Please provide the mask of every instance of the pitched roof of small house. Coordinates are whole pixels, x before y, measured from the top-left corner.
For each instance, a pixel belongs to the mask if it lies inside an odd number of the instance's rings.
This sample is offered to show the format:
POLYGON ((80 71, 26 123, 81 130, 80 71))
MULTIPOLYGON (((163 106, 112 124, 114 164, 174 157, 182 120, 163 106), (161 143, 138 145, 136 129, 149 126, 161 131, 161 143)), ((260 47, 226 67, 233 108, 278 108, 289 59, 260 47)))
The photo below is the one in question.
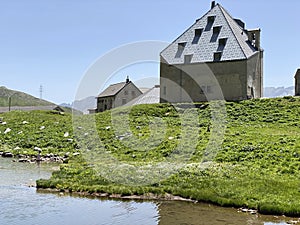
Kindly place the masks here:
POLYGON ((150 104, 159 103, 160 101, 160 87, 159 85, 155 85, 155 86, 149 89, 141 95, 137 97, 131 101, 126 104, 125 106, 129 106, 143 104, 150 104))
POLYGON ((99 97, 105 97, 114 96, 126 86, 129 82, 131 82, 130 80, 127 84, 127 82, 122 82, 114 84, 113 84, 108 87, 102 92, 97 96, 99 97))
POLYGON ((293 77, 295 78, 299 78, 300 76, 300 70, 299 68, 296 72, 295 76, 293 77))
POLYGON ((254 42, 249 41, 248 32, 244 27, 245 25, 241 20, 235 19, 219 4, 216 4, 203 16, 199 19, 179 37, 165 49, 161 53, 162 58, 169 64, 181 64, 185 62, 185 58, 187 57, 190 63, 214 62, 214 53, 221 53, 221 58, 217 61, 241 60, 249 58, 260 50, 256 48, 254 42))
MULTIPOLYGON (((12 111, 18 110, 21 111, 25 111, 42 110, 42 111, 45 110, 45 111, 52 110, 62 112, 66 111, 61 107, 57 105, 49 105, 47 106, 11 106, 10 109, 12 111)), ((0 107, 0 113, 9 111, 8 107, 0 107)))

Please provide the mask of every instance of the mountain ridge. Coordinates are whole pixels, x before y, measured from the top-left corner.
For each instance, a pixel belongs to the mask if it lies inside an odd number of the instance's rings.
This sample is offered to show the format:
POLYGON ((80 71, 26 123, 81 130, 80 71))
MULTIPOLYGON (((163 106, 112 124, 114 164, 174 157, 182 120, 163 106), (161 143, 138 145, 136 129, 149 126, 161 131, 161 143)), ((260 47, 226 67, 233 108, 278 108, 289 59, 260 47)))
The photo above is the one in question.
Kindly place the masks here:
POLYGON ((55 105, 57 104, 38 98, 24 92, 15 90, 9 89, 3 86, 1 86, 0 89, 0 107, 4 107, 9 106, 9 100, 11 106, 44 106, 55 105))

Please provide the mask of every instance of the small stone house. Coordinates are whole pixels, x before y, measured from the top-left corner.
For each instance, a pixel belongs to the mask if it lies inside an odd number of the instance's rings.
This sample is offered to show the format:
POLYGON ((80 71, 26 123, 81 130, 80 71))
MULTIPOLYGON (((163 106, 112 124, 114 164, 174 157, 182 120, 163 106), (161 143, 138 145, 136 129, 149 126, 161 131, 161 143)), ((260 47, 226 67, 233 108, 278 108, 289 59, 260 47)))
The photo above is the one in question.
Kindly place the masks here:
POLYGON ((295 96, 300 96, 300 69, 298 69, 294 77, 295 79, 295 96))
POLYGON ((160 53, 160 102, 199 102, 206 101, 210 99, 219 99, 232 100, 240 100, 252 98, 259 98, 263 96, 263 52, 260 42, 260 29, 247 30, 244 23, 239 19, 233 18, 220 4, 216 4, 213 0, 210 10, 193 24, 167 47, 160 53))
POLYGON ((141 95, 142 93, 134 84, 131 80, 130 82, 128 76, 125 82, 124 82, 113 84, 108 87, 102 92, 98 95, 97 100, 97 107, 96 112, 103 112, 103 111, 112 109, 124 105, 135 98, 141 95))

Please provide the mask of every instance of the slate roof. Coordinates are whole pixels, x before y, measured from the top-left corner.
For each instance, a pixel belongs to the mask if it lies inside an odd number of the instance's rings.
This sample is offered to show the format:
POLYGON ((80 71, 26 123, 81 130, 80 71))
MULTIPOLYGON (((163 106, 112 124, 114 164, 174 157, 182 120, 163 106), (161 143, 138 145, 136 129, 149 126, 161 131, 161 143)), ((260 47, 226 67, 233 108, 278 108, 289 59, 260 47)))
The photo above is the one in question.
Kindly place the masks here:
POLYGON ((293 77, 295 78, 299 78, 300 76, 300 70, 299 68, 296 72, 295 76, 293 77))
POLYGON ((125 106, 129 106, 143 104, 150 104, 159 103, 160 101, 160 87, 159 85, 155 85, 155 86, 136 98, 126 104, 125 106))
POLYGON ((214 62, 214 53, 218 52, 222 52, 221 59, 218 61, 226 61, 247 59, 259 51, 248 41, 247 29, 246 31, 220 4, 216 4, 213 8, 209 10, 206 14, 199 19, 179 37, 165 49, 161 53, 161 57, 169 64, 181 64, 185 62, 185 56, 189 56, 189 63, 214 62), (220 46, 220 39, 224 41, 225 39, 225 46, 220 46), (207 21, 214 21, 210 23, 207 21))
POLYGON ((120 83, 113 84, 108 87, 102 92, 97 96, 99 97, 105 97, 114 96, 125 87, 128 83, 124 82, 120 82, 120 83))

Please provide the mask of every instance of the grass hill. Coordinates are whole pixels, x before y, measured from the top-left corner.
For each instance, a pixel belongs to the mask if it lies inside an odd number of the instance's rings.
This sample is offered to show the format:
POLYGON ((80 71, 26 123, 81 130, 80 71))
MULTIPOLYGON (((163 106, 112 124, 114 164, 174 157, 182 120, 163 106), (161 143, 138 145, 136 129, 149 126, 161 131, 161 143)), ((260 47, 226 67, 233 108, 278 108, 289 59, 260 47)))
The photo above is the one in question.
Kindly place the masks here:
POLYGON ((9 98, 11 95, 11 106, 42 106, 53 105, 53 103, 40 99, 25 93, 18 91, 8 89, 5 87, 1 86, 0 89, 0 107, 7 107, 9 104, 9 98))
MULTIPOLYGON (((226 103, 226 115, 220 115, 226 121, 224 134, 220 148, 214 147, 215 140, 211 141, 212 134, 223 128, 212 122, 217 116, 212 109, 214 103, 203 103, 196 109, 190 109, 187 104, 176 110, 171 104, 137 105, 130 109, 126 107, 93 115, 82 115, 73 120, 70 114, 61 115, 48 112, 13 112, 1 114, 4 124, 0 125, 0 151, 10 151, 16 154, 37 154, 32 150, 35 146, 42 149, 42 154, 54 153, 61 155, 79 151, 81 155, 71 158, 68 164, 62 164, 60 171, 54 172, 49 180, 37 180, 38 188, 49 188, 94 194, 119 194, 118 196, 153 194, 159 196, 170 194, 194 200, 208 202, 224 206, 244 207, 253 208, 264 214, 283 214, 291 216, 300 216, 300 126, 299 122, 300 98, 285 97, 270 99, 259 99, 226 103), (147 184, 121 183, 122 180, 148 179, 157 175, 153 168, 159 163, 168 163, 173 161, 180 166, 183 159, 188 161, 183 166, 161 180, 147 184), (197 132, 192 129, 194 120, 188 112, 197 112, 197 132), (136 177, 137 171, 145 165, 147 169, 144 174, 136 177), (216 153, 212 158, 207 151, 207 147, 210 142, 212 152, 216 153), (157 121, 165 124, 162 131, 153 121, 157 121), (96 132, 93 132, 90 121, 95 122, 96 132), (185 111, 184 121, 179 115, 185 111), (191 153, 189 159, 185 153, 191 153), (203 158, 206 162, 203 168, 203 158), (129 122, 126 127, 124 121, 129 122), (124 164, 129 165, 128 169, 124 164)), ((165 167, 159 167, 164 173, 165 167)))

